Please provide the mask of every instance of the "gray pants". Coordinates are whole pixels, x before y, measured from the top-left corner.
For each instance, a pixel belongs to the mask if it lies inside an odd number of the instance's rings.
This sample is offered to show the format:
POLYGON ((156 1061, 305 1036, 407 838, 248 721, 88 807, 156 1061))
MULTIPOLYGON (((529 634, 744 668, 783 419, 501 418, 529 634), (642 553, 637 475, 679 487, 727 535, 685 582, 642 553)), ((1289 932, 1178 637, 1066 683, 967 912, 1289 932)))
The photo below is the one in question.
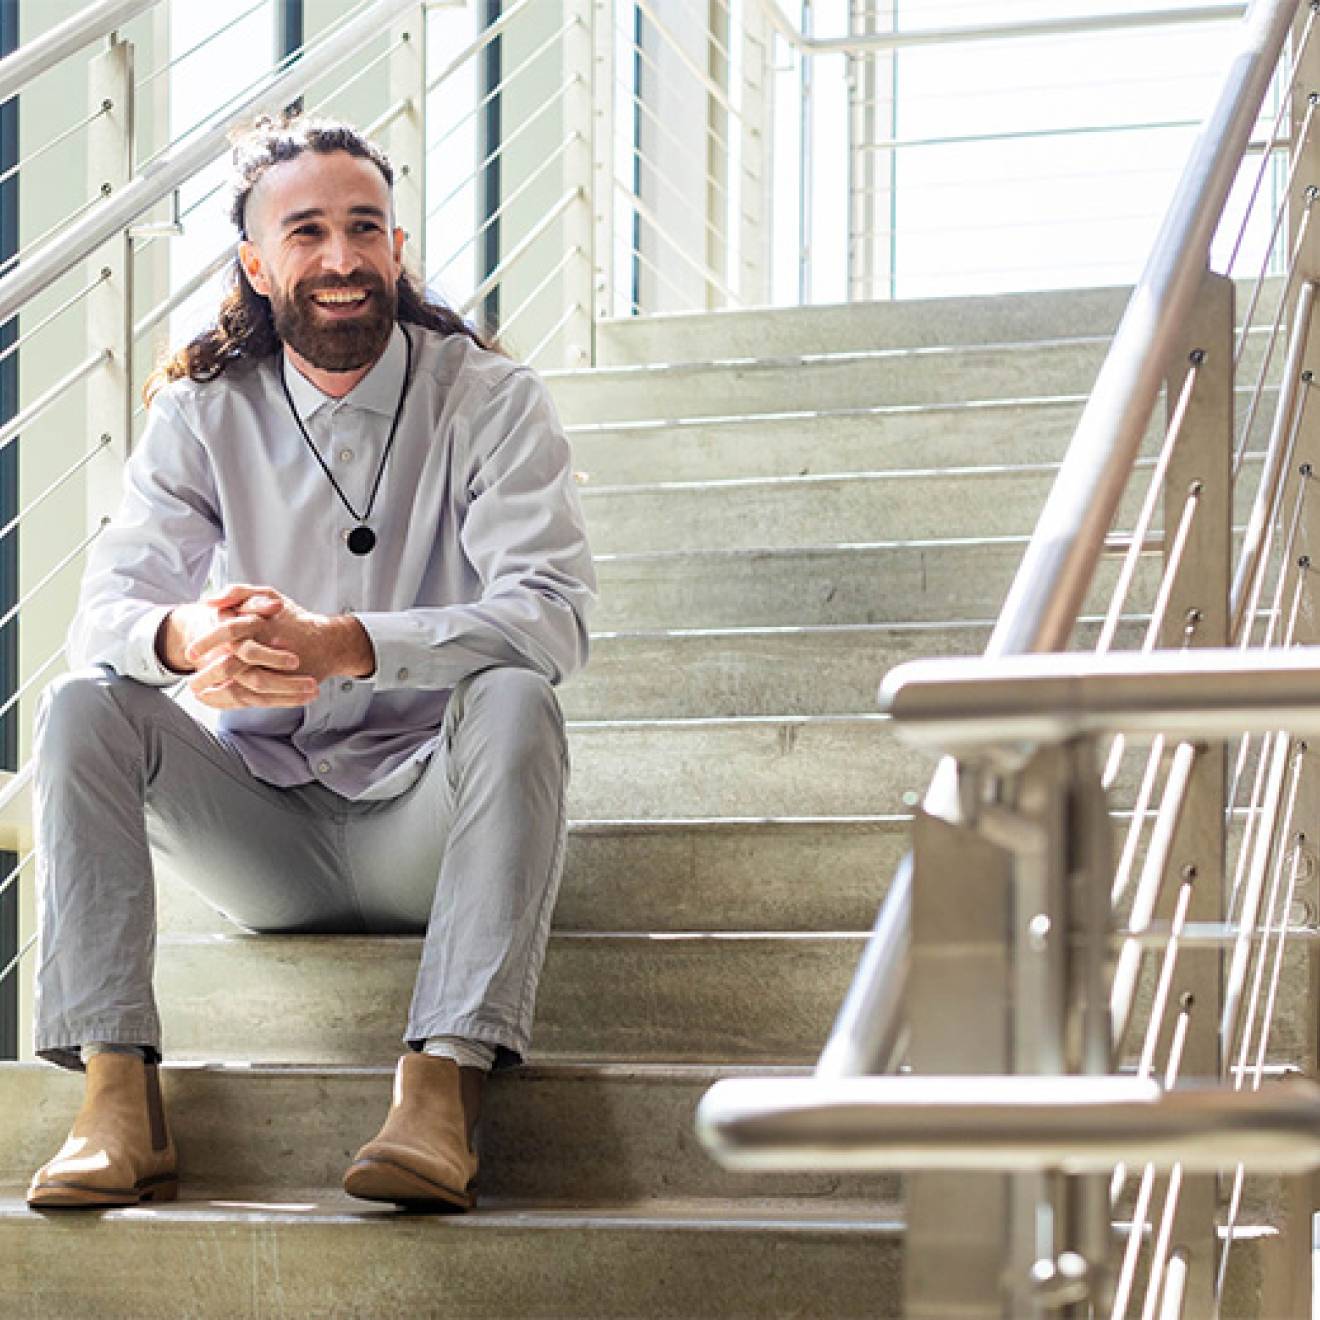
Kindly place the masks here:
POLYGON ((68 675, 46 689, 37 717, 35 803, 38 854, 39 958, 36 976, 35 1047, 39 1056, 66 1067, 80 1068, 79 1046, 88 1041, 147 1045, 159 1055, 163 1041, 152 987, 156 940, 154 860, 239 926, 266 933, 423 933, 425 938, 404 1040, 415 1049, 430 1035, 461 1036, 495 1046, 498 1066, 519 1062, 528 1047, 535 996, 563 860, 567 752, 562 715, 550 684, 530 671, 498 667, 469 677, 456 687, 445 713, 440 742, 420 781, 396 799, 354 803, 317 784, 281 789, 253 777, 240 758, 161 691, 97 668, 68 675))

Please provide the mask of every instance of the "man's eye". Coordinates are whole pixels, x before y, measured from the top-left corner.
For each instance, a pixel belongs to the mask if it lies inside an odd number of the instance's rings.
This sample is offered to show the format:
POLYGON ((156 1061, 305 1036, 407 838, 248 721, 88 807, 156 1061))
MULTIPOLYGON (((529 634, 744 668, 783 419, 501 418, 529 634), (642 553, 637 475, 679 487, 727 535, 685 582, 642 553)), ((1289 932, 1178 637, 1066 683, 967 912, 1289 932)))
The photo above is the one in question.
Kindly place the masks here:
POLYGON ((299 226, 292 231, 295 236, 316 236, 319 232, 318 227, 308 224, 299 226))
POLYGON ((361 232, 379 232, 380 226, 374 222, 368 221, 362 221, 357 223, 356 228, 361 232))

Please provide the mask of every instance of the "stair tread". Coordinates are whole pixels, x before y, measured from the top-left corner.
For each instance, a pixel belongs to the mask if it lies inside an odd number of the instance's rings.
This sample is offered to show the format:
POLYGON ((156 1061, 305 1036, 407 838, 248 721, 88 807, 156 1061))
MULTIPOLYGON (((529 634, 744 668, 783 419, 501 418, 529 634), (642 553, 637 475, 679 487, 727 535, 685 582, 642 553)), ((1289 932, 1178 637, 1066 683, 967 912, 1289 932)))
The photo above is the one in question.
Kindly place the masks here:
MULTIPOLYGON (((579 1077, 646 1082, 673 1080, 689 1082, 714 1081, 729 1078, 786 1078, 811 1076, 813 1069, 805 1065, 748 1062, 734 1063, 640 1062, 565 1058, 551 1061, 531 1061, 515 1069, 497 1073, 493 1084, 502 1085, 513 1080, 568 1079, 579 1077)), ((162 1075, 171 1073, 208 1074, 237 1080, 251 1076, 283 1078, 392 1077, 395 1067, 386 1064, 284 1063, 260 1060, 180 1061, 165 1059, 160 1066, 162 1075)), ((4 1060, 0 1062, 0 1078, 18 1071, 49 1077, 67 1077, 69 1086, 81 1085, 81 1076, 35 1060, 4 1060)))
POLYGON ((1071 335, 1019 338, 968 343, 946 342, 935 344, 811 350, 806 352, 759 355, 736 354, 694 362, 667 361, 549 369, 541 374, 550 380, 570 376, 678 371, 753 363, 771 365, 796 365, 803 362, 844 360, 854 358, 868 359, 919 356, 956 356, 964 353, 1013 349, 1036 350, 1055 346, 1104 345, 1112 341, 1112 334, 1096 332, 1071 335))
POLYGON ((417 1216, 394 1206, 358 1200, 333 1187, 283 1188, 272 1198, 269 1188, 227 1187, 218 1191, 184 1184, 177 1201, 103 1210, 92 1215, 55 1211, 37 1212, 26 1205, 24 1186, 0 1187, 0 1220, 14 1218, 71 1223, 81 1220, 90 1225, 148 1218, 163 1222, 230 1220, 268 1222, 312 1220, 362 1224, 404 1218, 441 1227, 446 1231, 509 1227, 577 1229, 588 1227, 611 1227, 645 1229, 721 1228, 752 1231, 803 1231, 844 1230, 879 1235, 902 1234, 901 1205, 892 1201, 842 1201, 836 1198, 770 1198, 735 1202, 716 1198, 677 1198, 639 1203, 559 1205, 480 1202, 468 1215, 417 1216))

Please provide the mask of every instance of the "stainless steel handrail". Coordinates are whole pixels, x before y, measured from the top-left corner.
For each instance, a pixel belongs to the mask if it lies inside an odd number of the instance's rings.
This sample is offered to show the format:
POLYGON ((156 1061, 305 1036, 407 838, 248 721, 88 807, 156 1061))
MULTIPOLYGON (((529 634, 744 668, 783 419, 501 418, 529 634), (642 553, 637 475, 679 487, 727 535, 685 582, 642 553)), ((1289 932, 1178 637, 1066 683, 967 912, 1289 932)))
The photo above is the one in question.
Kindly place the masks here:
POLYGON ((1041 745, 1114 732, 1226 739, 1245 732, 1270 733, 1283 727, 1300 736, 1320 734, 1320 647, 1300 646, 1271 651, 1245 651, 1237 647, 1138 652, 1028 654, 993 658, 943 658, 903 663, 889 671, 880 689, 879 707, 890 715, 897 736, 912 745, 959 755, 1011 744, 1018 755, 1028 755, 1041 745))
MULTIPOLYGON (((1178 325, 1186 318, 1207 265, 1210 242, 1296 12, 1295 0, 1254 0, 1246 19, 1240 49, 1218 101, 1197 142, 1145 270, 1133 294, 1005 602, 987 650, 987 656, 1060 649, 1067 643, 1157 400, 1178 325)), ((902 1035, 903 998, 908 958, 912 866, 908 857, 883 902, 867 947, 820 1058, 821 1075, 840 1076, 892 1066, 891 1050, 902 1035)), ((931 782, 926 803, 935 808, 957 790, 950 760, 931 782)))
POLYGON ((986 655, 1057 650, 1066 645, 1163 384, 1164 373, 1180 326, 1185 322, 1206 269, 1213 236, 1296 13, 1296 0, 1254 0, 1245 20, 1242 43, 1218 101, 1205 124, 1144 271, 1134 291, 1003 607, 986 655))
POLYGON ((1112 1076, 989 1076, 869 1077, 823 1082, 818 1078, 726 1079, 715 1084, 700 1101, 696 1123, 704 1144, 724 1166, 743 1169, 904 1171, 938 1169, 1019 1172, 1026 1170, 1107 1173, 1119 1162, 1181 1166, 1187 1171, 1217 1172, 1230 1152, 1256 1170, 1299 1174, 1320 1166, 1320 1086, 1301 1080, 1282 1082, 1265 1091, 1234 1091, 1215 1085, 1189 1085, 1167 1091, 1150 1078, 1112 1076))
POLYGON ((1241 17, 1249 7, 1243 3, 1227 3, 1184 9, 1085 16, 889 33, 856 34, 845 37, 817 37, 803 33, 784 13, 777 0, 757 0, 774 28, 795 48, 810 55, 871 53, 926 46, 998 40, 1056 36, 1211 22, 1241 17))
POLYGON ((0 61, 0 104, 21 90, 25 85, 72 54, 121 27, 142 13, 156 7, 160 0, 102 0, 83 8, 79 13, 27 43, 0 61))
POLYGON ((201 169, 222 156, 229 147, 229 134, 263 111, 276 111, 289 104, 318 78, 324 75, 415 4, 415 0, 378 0, 320 44, 307 50, 291 67, 183 141, 165 150, 118 192, 105 199, 95 212, 49 241, 11 273, 0 279, 0 324, 54 280, 78 264, 103 243, 201 169))

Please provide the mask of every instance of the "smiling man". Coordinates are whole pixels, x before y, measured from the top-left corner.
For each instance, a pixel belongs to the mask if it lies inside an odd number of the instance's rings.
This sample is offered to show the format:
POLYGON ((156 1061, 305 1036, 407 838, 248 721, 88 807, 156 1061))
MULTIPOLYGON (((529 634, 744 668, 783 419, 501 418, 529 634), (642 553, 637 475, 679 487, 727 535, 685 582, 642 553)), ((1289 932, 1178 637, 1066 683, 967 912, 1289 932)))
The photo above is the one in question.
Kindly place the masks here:
MULTIPOLYGON (((36 1051, 50 1062, 87 1072, 86 1094, 66 1145, 33 1178, 28 1202, 43 1208, 125 1204, 177 1195, 177 1168, 159 1091, 162 1033, 153 991, 156 867, 178 876, 237 924, 256 932, 425 933, 386 1124, 347 1169, 345 1189, 364 1198, 463 1210, 471 1204, 477 1163, 472 1138, 487 1070, 523 1058, 563 855, 567 746, 553 686, 584 663, 594 578, 565 440, 543 385, 443 306, 425 299, 403 269, 404 232, 393 224, 391 166, 375 146, 341 123, 261 125, 238 144, 232 217, 241 237, 231 286, 214 323, 152 378, 148 426, 127 467, 122 507, 93 547, 69 647, 73 671, 47 689, 38 718, 36 798, 41 949, 37 974, 36 1051)), ((333 1028, 308 1020, 291 1025, 316 1043, 333 1028)))

